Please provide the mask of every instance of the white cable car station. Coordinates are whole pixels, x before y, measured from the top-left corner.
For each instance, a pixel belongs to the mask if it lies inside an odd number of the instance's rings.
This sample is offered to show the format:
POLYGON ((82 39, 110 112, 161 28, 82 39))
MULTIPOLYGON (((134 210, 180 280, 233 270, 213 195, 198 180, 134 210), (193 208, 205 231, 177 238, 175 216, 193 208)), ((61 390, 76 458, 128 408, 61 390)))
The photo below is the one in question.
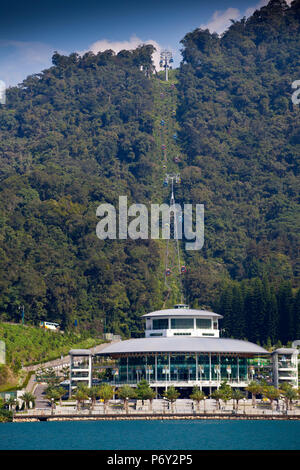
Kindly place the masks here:
POLYGON ((294 387, 298 383, 297 360, 298 350, 294 348, 284 349, 285 372, 278 373, 278 367, 283 365, 282 351, 275 352, 271 353, 258 345, 247 341, 220 337, 218 323, 222 316, 206 310, 189 309, 186 305, 180 304, 171 309, 160 310, 143 315, 146 321, 145 337, 121 341, 112 343, 105 347, 91 359, 91 354, 88 350, 88 365, 84 371, 78 365, 79 357, 75 362, 75 356, 84 356, 84 351, 70 351, 71 359, 71 374, 70 389, 78 384, 78 380, 84 380, 82 372, 86 372, 86 380, 91 383, 93 362, 96 367, 107 371, 107 382, 114 386, 119 387, 125 384, 135 387, 142 379, 146 379, 158 394, 172 385, 179 389, 183 395, 190 392, 192 387, 196 386, 208 393, 219 387, 222 381, 226 380, 232 387, 244 389, 251 381, 260 377, 263 371, 269 378, 269 382, 274 384, 278 387, 281 381, 289 381, 294 387), (80 378, 76 376, 76 371, 81 371, 80 378))

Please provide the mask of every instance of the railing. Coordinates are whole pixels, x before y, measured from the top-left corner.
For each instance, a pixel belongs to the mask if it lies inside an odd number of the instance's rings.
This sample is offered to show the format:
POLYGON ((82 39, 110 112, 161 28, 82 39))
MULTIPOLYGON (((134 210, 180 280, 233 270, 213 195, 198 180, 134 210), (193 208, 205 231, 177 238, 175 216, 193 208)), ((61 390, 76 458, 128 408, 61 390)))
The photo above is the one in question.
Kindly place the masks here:
POLYGON ((110 403, 105 408, 103 404, 96 404, 94 409, 83 407, 78 410, 76 406, 65 406, 54 409, 30 409, 25 412, 17 412, 13 414, 17 418, 36 417, 40 418, 47 417, 51 417, 78 416, 87 417, 111 415, 115 416, 142 415, 152 416, 159 415, 169 415, 173 414, 180 415, 208 415, 212 417, 220 415, 231 415, 236 414, 250 416, 271 416, 278 417, 287 416, 300 418, 300 405, 293 404, 293 409, 287 410, 282 402, 279 410, 274 406, 272 410, 270 403, 266 404, 257 403, 257 407, 253 408, 250 400, 244 403, 241 400, 237 410, 231 399, 227 404, 221 404, 220 408, 215 400, 209 399, 204 402, 202 401, 199 407, 191 401, 184 400, 183 404, 178 400, 172 405, 166 401, 160 400, 153 400, 152 408, 151 410, 148 403, 143 406, 133 406, 130 404, 127 410, 122 404, 115 404, 114 406, 110 403))
MULTIPOLYGON (((169 380, 167 377, 167 381, 164 377, 161 379, 156 380, 152 379, 148 380, 149 385, 152 387, 168 387, 172 385, 180 387, 186 386, 187 382, 191 386, 197 386, 201 385, 203 387, 215 387, 220 385, 224 378, 220 379, 213 379, 210 381, 206 379, 201 380, 197 380, 193 379, 188 380, 169 380)), ((117 380, 113 380, 101 381, 117 387, 126 384, 132 385, 136 385, 140 380, 135 379, 129 380, 126 379, 122 380, 117 380)), ((227 383, 228 383, 234 387, 243 387, 248 385, 250 379, 240 378, 240 380, 234 379, 226 379, 227 383)))
POLYGON ((79 365, 75 365, 77 366, 72 365, 71 369, 74 370, 79 370, 77 369, 85 370, 89 370, 89 364, 81 364, 79 365))
POLYGON ((281 361, 279 362, 278 363, 278 368, 289 369, 297 369, 297 365, 292 363, 293 362, 287 361, 281 361))

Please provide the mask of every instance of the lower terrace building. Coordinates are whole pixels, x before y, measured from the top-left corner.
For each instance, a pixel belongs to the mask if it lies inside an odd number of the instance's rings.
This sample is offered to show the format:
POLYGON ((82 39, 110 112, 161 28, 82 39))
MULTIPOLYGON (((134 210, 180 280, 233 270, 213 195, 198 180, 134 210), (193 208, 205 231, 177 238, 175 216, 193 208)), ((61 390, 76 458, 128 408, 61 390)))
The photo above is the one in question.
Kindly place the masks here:
POLYGON ((92 367, 99 370, 107 370, 107 382, 117 387, 127 384, 134 387, 142 379, 146 379, 158 393, 172 385, 179 389, 183 396, 190 393, 192 387, 197 386, 209 393, 220 386, 221 382, 225 380, 233 387, 244 388, 253 380, 263 378, 277 386, 284 380, 296 387, 298 383, 297 360, 298 351, 294 349, 285 352, 286 361, 284 365, 293 368, 291 375, 289 370, 281 371, 285 373, 285 380, 278 366, 282 364, 282 353, 278 350, 271 353, 256 344, 245 341, 219 337, 219 327, 218 322, 223 317, 211 311, 190 309, 185 305, 178 305, 171 309, 157 311, 144 315, 146 322, 145 338, 133 339, 112 343, 93 356, 93 361, 89 350, 84 356, 84 351, 71 351, 71 375, 70 390, 80 382, 83 383, 85 375, 87 385, 91 383, 92 367), (80 369, 80 364, 73 359, 80 354, 89 369, 80 369))

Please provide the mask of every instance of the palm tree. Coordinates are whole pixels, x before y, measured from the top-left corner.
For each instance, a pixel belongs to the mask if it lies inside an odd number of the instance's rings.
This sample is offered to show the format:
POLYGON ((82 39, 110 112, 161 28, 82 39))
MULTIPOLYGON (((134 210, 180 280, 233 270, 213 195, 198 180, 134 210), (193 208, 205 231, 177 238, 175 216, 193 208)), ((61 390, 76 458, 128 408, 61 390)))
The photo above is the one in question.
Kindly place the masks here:
POLYGON ((81 386, 82 387, 78 387, 76 391, 74 396, 77 402, 77 409, 79 412, 81 405, 81 403, 85 403, 83 402, 88 398, 88 394, 87 387, 81 386))
POLYGON ((220 391, 222 401, 226 404, 228 400, 230 400, 232 397, 232 389, 230 385, 226 383, 228 382, 226 380, 222 382, 219 388, 219 393, 220 391))
POLYGON ((10 411, 11 410, 12 410, 14 406, 15 406, 17 402, 16 398, 15 398, 11 396, 10 397, 10 398, 4 402, 8 405, 10 411))
POLYGON ((279 398, 280 396, 280 390, 276 388, 273 386, 265 386, 263 389, 263 395, 270 400, 271 404, 271 408, 273 411, 273 404, 274 400, 279 398))
POLYGON ((128 385, 125 385, 123 386, 117 390, 117 393, 118 397, 122 399, 124 403, 124 407, 127 414, 128 414, 128 401, 130 398, 134 398, 136 397, 136 393, 134 389, 128 385))
POLYGON ((113 387, 108 384, 102 384, 99 389, 99 395, 102 400, 103 400, 104 404, 104 413, 106 413, 106 409, 108 401, 112 399, 114 395, 113 387))
POLYGON ((194 387, 192 392, 190 396, 191 399, 197 402, 197 411, 200 412, 200 402, 205 399, 205 395, 204 392, 197 387, 194 387))
POLYGON ((88 393, 89 398, 91 398, 92 402, 92 409, 93 411, 97 398, 99 398, 100 394, 100 388, 96 386, 91 386, 93 387, 89 388, 88 393))
POLYGON ((263 390, 263 387, 258 383, 252 380, 246 388, 247 391, 251 393, 252 397, 252 405, 255 409, 256 405, 256 399, 257 395, 262 394, 263 390))
POLYGON ((180 394, 175 388, 174 386, 170 386, 163 394, 166 399, 171 403, 171 408, 172 414, 174 411, 174 404, 179 396, 180 394))
POLYGON ((58 398, 60 402, 60 406, 62 406, 62 397, 66 394, 66 390, 62 387, 58 387, 57 389, 56 387, 56 393, 58 398))
POLYGON ((219 389, 216 389, 216 390, 212 392, 211 397, 212 398, 216 400, 217 408, 218 409, 220 410, 220 401, 222 398, 222 391, 221 393, 219 389))
POLYGON ((148 399, 149 401, 149 411, 153 411, 152 410, 153 399, 156 397, 156 394, 154 390, 150 387, 149 387, 146 392, 145 399, 148 399))
POLYGON ((236 389, 232 390, 233 408, 234 409, 237 411, 238 411, 238 405, 240 400, 244 398, 244 394, 242 393, 240 389, 236 389), (235 400, 235 404, 234 406, 234 402, 235 400))
POLYGON ((24 402, 25 404, 25 408, 27 411, 31 403, 34 408, 35 402, 35 397, 32 393, 28 392, 24 392, 22 396, 20 397, 24 402))
POLYGON ((293 400, 296 400, 298 396, 298 390, 294 388, 289 384, 287 383, 285 383, 281 385, 281 393, 283 394, 286 405, 286 410, 291 409, 292 409, 293 400))

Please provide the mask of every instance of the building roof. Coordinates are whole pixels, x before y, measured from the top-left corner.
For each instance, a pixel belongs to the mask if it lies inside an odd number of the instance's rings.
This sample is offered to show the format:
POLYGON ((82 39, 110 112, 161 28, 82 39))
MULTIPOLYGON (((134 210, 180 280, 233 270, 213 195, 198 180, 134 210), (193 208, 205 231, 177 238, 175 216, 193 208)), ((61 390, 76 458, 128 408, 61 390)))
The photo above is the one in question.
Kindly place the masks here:
POLYGON ((223 318, 222 316, 216 313, 209 311, 205 310, 201 310, 182 308, 175 308, 171 309, 165 309, 148 313, 149 314, 144 314, 143 317, 147 317, 176 316, 187 316, 192 317, 190 316, 205 317, 210 317, 223 318))
POLYGON ((263 348, 253 343, 245 341, 226 338, 214 338, 192 337, 156 337, 154 338, 143 338, 126 340, 111 344, 101 350, 98 354, 101 355, 107 355, 119 353, 123 354, 128 353, 152 353, 176 352, 189 353, 199 352, 208 353, 239 353, 262 354, 271 354, 263 348))
POLYGON ((88 349, 73 349, 69 351, 69 355, 78 356, 88 356, 92 355, 92 352, 88 349))
POLYGON ((275 350, 271 353, 273 354, 275 353, 282 354, 297 354, 300 352, 295 348, 280 348, 275 350))

